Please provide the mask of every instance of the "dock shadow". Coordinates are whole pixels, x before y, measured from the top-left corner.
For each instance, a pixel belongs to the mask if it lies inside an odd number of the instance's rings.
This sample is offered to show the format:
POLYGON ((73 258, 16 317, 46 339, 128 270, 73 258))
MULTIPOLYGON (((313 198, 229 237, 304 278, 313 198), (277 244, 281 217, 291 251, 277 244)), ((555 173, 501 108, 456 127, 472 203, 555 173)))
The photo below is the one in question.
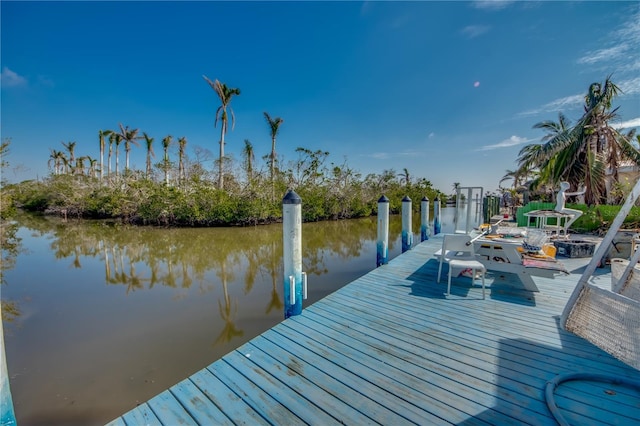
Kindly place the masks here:
MULTIPOLYGON (((485 277, 486 297, 488 299, 529 306, 536 306, 535 293, 524 289, 519 277, 515 274, 488 270, 485 277)), ((430 259, 405 278, 412 283, 404 286, 411 288, 410 295, 438 299, 446 299, 447 279, 448 266, 443 265, 442 276, 439 284, 437 280, 439 263, 438 259, 430 259)), ((481 281, 477 279, 472 283, 470 277, 452 277, 451 295, 457 297, 472 297, 477 294, 481 296, 481 281), (470 293, 473 287, 473 294, 470 293)))
MULTIPOLYGON (((457 424, 463 426, 476 425, 482 423, 494 424, 501 423, 504 416, 527 423, 548 424, 556 424, 553 415, 546 405, 545 391, 547 382, 561 375, 575 373, 602 374, 613 377, 624 377, 640 382, 640 372, 617 360, 607 353, 595 347, 584 350, 584 345, 589 343, 579 337, 559 328, 560 346, 550 345, 524 338, 502 339, 498 341, 496 381, 491 392, 497 402, 492 407, 457 424)), ((591 425, 616 424, 633 424, 640 421, 640 406, 628 403, 640 399, 640 390, 617 384, 605 383, 587 380, 557 387, 554 393, 555 401, 560 412, 570 424, 591 425)))

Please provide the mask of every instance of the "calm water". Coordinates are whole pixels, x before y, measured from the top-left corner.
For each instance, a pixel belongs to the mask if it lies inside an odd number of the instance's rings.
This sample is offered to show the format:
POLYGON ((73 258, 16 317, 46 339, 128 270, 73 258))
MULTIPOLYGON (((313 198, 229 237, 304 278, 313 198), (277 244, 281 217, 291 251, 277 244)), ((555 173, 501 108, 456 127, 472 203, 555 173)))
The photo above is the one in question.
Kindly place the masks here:
MULTIPOLYGON (((3 245, 3 255, 16 262, 6 271, 2 291, 7 359, 14 404, 19 425, 81 425, 104 424, 157 394, 283 320, 282 281, 282 225, 247 228, 160 229, 109 225, 103 222, 64 222, 59 219, 26 216, 20 218, 15 228, 19 242, 18 253, 8 253, 9 243, 3 245)), ((309 297, 303 305, 308 306, 374 268, 376 259, 376 217, 357 220, 303 224, 303 268, 309 275, 309 297)), ((392 215, 390 227, 390 259, 400 254, 401 217, 392 215)), ((443 232, 452 232, 453 209, 443 208, 443 232)), ((419 216, 413 219, 414 241, 419 242, 419 216)))

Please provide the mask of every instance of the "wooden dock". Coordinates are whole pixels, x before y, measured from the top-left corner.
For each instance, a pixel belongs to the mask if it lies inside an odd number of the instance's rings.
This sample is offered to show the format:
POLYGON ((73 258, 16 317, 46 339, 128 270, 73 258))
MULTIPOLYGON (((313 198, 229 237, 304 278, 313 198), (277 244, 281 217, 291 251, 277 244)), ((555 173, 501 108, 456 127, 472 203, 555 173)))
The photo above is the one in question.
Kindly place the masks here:
MULTIPOLYGON (((111 422, 110 425, 245 424, 311 425, 364 424, 552 425, 556 423, 545 403, 545 383, 560 374, 582 372, 640 380, 640 372, 620 362, 588 342, 559 328, 559 316, 588 259, 569 259, 565 263, 571 274, 553 279, 535 277, 540 292, 527 292, 514 274, 487 272, 487 299, 482 301, 479 283, 472 288, 468 277, 453 278, 451 296, 445 297, 446 275, 440 284, 436 283, 438 263, 432 254, 441 247, 441 237, 424 242, 304 310, 302 314, 284 321, 202 370, 111 422)), ((556 401, 569 423, 582 425, 640 424, 640 391, 633 388, 587 381, 566 382, 556 390, 556 401)), ((611 285, 607 268, 593 279, 604 287, 611 285)))

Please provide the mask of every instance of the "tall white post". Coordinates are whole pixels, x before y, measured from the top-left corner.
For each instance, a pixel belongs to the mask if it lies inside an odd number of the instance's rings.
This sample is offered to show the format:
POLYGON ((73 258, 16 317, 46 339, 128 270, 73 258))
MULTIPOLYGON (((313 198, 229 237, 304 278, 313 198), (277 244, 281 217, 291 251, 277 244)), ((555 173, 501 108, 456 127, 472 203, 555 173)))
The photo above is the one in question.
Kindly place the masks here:
POLYGON ((465 228, 465 232, 468 236, 472 228, 472 219, 471 221, 472 209, 471 207, 472 203, 472 194, 473 188, 469 187, 467 190, 468 193, 466 198, 467 204, 467 214, 465 228))
POLYGON ((429 240, 429 200, 426 196, 421 199, 421 241, 429 240))
POLYGON ((440 200, 438 196, 437 195, 434 201, 434 235, 440 234, 441 230, 441 223, 440 200))
POLYGON ((402 201, 402 251, 403 253, 411 249, 413 244, 412 221, 412 202, 411 197, 405 196, 402 201))
POLYGON ((4 335, 3 330, 2 321, 0 318, 0 354, 2 357, 0 360, 0 425, 16 425, 16 421, 10 388, 9 378, 6 361, 6 356, 4 344, 4 335))
POLYGON ((382 195, 378 201, 377 224, 377 257, 376 266, 378 267, 388 262, 388 250, 389 228, 389 201, 386 196, 382 195))
POLYGON ((283 199, 283 255, 284 273, 283 277, 284 285, 284 313, 285 319, 291 316, 301 314, 302 310, 302 300, 305 292, 303 290, 301 227, 302 220, 301 209, 302 199, 293 191, 289 190, 283 199))

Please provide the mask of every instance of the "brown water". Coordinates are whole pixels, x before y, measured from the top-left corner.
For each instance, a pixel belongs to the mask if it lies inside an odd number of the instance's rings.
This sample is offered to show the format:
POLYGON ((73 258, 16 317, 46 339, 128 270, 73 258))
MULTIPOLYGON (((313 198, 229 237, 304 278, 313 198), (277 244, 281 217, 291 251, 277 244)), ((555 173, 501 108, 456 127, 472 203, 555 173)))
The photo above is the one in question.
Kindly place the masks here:
MULTIPOLYGON (((2 293, 6 353, 14 405, 19 425, 83 425, 104 424, 173 385, 283 320, 282 281, 282 225, 245 228, 162 229, 110 225, 103 222, 76 222, 25 216, 16 225, 19 252, 11 254, 3 246, 3 253, 16 262, 5 272, 2 293)), ((303 269, 309 275, 309 298, 303 303, 306 307, 374 268, 376 260, 376 221, 374 217, 357 220, 304 224, 302 229, 303 269)), ((400 217, 392 216, 390 226, 390 259, 400 254, 400 217)), ((414 222, 414 242, 419 242, 419 223, 414 222)))

